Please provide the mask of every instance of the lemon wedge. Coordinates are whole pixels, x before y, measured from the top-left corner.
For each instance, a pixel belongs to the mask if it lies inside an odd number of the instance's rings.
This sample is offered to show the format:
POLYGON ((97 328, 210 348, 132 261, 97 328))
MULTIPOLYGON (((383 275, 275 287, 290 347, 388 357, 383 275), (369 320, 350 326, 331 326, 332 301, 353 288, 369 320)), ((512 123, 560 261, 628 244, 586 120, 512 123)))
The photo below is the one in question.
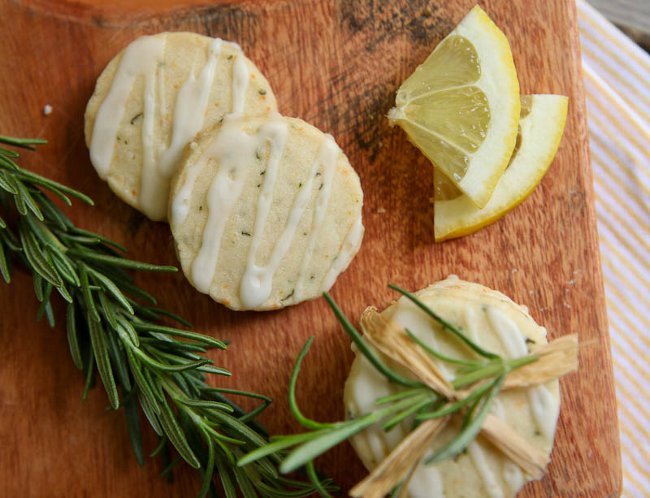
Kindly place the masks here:
POLYGON ((388 114, 390 122, 403 128, 412 143, 416 146, 468 197, 480 208, 486 205, 512 153, 516 140, 520 108, 519 85, 509 44, 505 36, 481 8, 476 5, 402 85, 397 92, 396 105, 388 114))
POLYGON ((560 95, 530 95, 521 98, 521 113, 517 143, 508 167, 499 180, 492 196, 485 208, 479 209, 464 195, 439 171, 434 171, 434 227, 436 242, 469 234, 497 220, 526 199, 539 183, 548 169, 555 155, 560 142, 566 121, 568 98, 560 95))

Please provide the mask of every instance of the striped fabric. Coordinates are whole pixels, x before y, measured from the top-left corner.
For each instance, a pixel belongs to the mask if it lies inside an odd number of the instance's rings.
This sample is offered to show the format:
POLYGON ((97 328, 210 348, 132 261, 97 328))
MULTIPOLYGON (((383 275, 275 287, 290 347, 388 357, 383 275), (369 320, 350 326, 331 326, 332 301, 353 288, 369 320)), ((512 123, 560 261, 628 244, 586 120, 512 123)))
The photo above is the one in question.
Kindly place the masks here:
POLYGON ((599 236, 617 390, 621 436, 623 471, 623 496, 630 498, 649 496, 650 490, 650 371, 650 100, 650 56, 605 19, 601 14, 582 0, 578 0, 579 24, 581 36, 584 79, 586 95, 599 236))

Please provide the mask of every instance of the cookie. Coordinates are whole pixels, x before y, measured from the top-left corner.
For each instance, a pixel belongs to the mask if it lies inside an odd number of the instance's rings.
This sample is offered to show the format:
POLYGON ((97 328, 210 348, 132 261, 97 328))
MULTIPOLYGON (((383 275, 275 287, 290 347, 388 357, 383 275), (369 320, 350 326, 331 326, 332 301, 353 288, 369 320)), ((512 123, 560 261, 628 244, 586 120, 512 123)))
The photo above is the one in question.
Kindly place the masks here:
MULTIPOLYGON (((480 285, 451 277, 416 293, 418 298, 447 321, 462 329, 476 344, 505 358, 513 358, 528 355, 530 347, 538 347, 547 343, 546 329, 534 322, 526 308, 515 303, 503 294, 480 285)), ((454 458, 430 465, 420 463, 409 482, 408 495, 412 497, 455 498, 513 497, 532 478, 479 434, 464 452, 454 458)), ((534 387, 511 389, 500 392, 494 402, 491 413, 504 422, 533 446, 548 455, 551 451, 560 407, 558 380, 534 387)), ((370 364, 363 355, 357 353, 343 392, 348 417, 355 417, 377 409, 375 399, 398 392, 401 388, 390 382, 370 364)), ((427 315, 410 301, 403 297, 382 312, 382 316, 409 330, 430 346, 445 355, 457 358, 469 357, 469 351, 449 334, 444 333, 427 315)), ((413 421, 409 419, 386 434, 379 426, 374 426, 353 438, 351 443, 367 469, 373 470, 411 430, 413 421)), ((431 446, 438 447, 448 441, 459 429, 459 419, 453 419, 431 446)), ((448 379, 454 378, 455 366, 435 360, 448 379)))
POLYGON ((363 196, 358 176, 333 138, 301 120, 273 114, 264 118, 240 118, 229 116, 217 129, 206 133, 188 147, 172 184, 169 219, 181 265, 186 276, 197 289, 233 309, 267 310, 280 308, 319 296, 331 287, 337 277, 348 265, 359 248, 364 231, 361 216, 363 196))
POLYGON ((167 32, 136 39, 110 62, 100 76, 85 112, 85 135, 92 163, 100 176, 120 198, 153 220, 166 220, 169 184, 184 147, 202 130, 212 127, 230 113, 241 115, 262 115, 276 110, 276 101, 269 84, 261 73, 236 44, 192 33, 182 32, 174 33, 167 32))

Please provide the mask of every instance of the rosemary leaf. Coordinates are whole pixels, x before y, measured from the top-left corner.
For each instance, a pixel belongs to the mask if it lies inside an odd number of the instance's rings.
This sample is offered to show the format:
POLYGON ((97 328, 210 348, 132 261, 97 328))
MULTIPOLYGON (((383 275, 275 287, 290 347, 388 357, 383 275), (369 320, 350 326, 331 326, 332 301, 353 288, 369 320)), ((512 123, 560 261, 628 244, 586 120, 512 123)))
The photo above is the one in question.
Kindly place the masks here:
POLYGON ((470 418, 466 418, 466 422, 458 435, 447 444, 438 449, 425 460, 425 464, 432 464, 446 459, 451 458, 460 453, 475 439, 479 432, 482 424, 490 409, 493 401, 499 393, 505 379, 505 374, 495 379, 491 384, 491 388, 485 398, 480 401, 480 407, 476 408, 476 413, 470 418))
POLYGON ((233 481, 233 477, 231 474, 231 468, 229 464, 227 464, 221 456, 217 455, 216 461, 218 474, 219 474, 222 487, 226 498, 237 498, 237 491, 234 485, 233 481))
MULTIPOLYGON (((1 189, 13 195, 17 195, 18 193, 15 182, 11 180, 14 178, 8 174, 10 173, 4 171, 0 171, 0 189, 1 189)), ((0 159, 1 164, 2 159, 0 159)))
POLYGON ((202 485, 198 493, 198 497, 201 498, 205 497, 209 492, 212 485, 212 479, 214 470, 215 462, 215 450, 214 446, 211 442, 209 434, 205 434, 206 444, 208 451, 208 457, 207 462, 204 467, 203 476, 203 480, 202 485))
POLYGON ((117 267, 126 268, 135 270, 155 272, 174 272, 178 271, 176 267, 172 266, 164 266, 144 263, 119 257, 102 254, 85 250, 81 250, 74 248, 68 251, 68 255, 71 257, 77 257, 83 260, 88 261, 100 262, 117 267))
POLYGON ((81 350, 79 347, 79 336, 77 330, 76 306, 74 302, 68 304, 66 311, 66 328, 68 335, 68 344, 70 348, 70 356, 72 356, 72 361, 79 370, 83 370, 83 364, 81 358, 81 350))
POLYGON ((131 392, 127 395, 123 397, 123 403, 129 436, 136 460, 140 466, 144 465, 144 455, 142 441, 142 433, 140 419, 138 409, 137 399, 131 392))
POLYGON ((91 198, 82 193, 64 185, 41 176, 26 170, 22 170, 18 172, 18 176, 34 185, 44 187, 51 191, 55 192, 58 196, 62 198, 66 204, 71 205, 71 201, 64 194, 74 197, 90 205, 95 205, 91 198))
POLYGON ((94 356, 96 360, 99 374, 107 393, 110 405, 114 410, 120 407, 119 397, 112 370, 109 355, 105 332, 100 322, 95 320, 92 316, 88 316, 87 320, 89 328, 89 334, 94 356))
MULTIPOLYGON (((8 260, 6 255, 4 246, 3 241, 0 233, 0 273, 4 280, 8 285, 11 281, 11 273, 8 260)), ((0 227, 0 231, 4 228, 0 227)))
POLYGON ((193 340, 200 343, 204 344, 209 347, 222 349, 226 349, 226 345, 224 342, 209 336, 175 328, 145 323, 140 323, 136 321, 132 324, 136 330, 140 330, 161 333, 193 340))
POLYGON ((380 417, 376 416, 379 412, 373 412, 371 414, 343 423, 338 427, 333 429, 326 429, 319 431, 320 437, 314 437, 289 453, 280 466, 280 471, 284 473, 289 473, 298 469, 333 447, 362 431, 377 422, 380 417))
MULTIPOLYGON (((143 396, 139 398, 140 405, 146 418, 156 434, 161 438, 164 436, 164 432, 159 420, 158 416, 155 411, 158 405, 149 401, 147 397, 143 396)), ((164 454, 164 444, 160 454, 164 454)))
POLYGON ((450 364, 459 365, 472 368, 480 364, 480 363, 468 360, 453 358, 443 354, 437 351, 424 342, 407 328, 405 328, 405 331, 410 338, 419 346, 425 351, 432 356, 437 359, 450 364))
POLYGON ((493 384, 488 382, 474 390, 464 398, 449 404, 439 409, 432 412, 425 412, 417 416, 415 420, 422 421, 429 419, 443 417, 451 414, 481 398, 487 391, 493 388, 493 384))
POLYGON ((302 362, 307 354, 313 342, 314 338, 312 335, 307 341, 300 352, 295 364, 290 380, 289 387, 289 406, 296 420, 302 425, 307 428, 315 430, 334 427, 334 424, 328 423, 319 423, 304 416, 297 405, 295 389, 302 362))
POLYGON ((376 399, 374 403, 380 405, 383 404, 390 403, 415 396, 423 392, 426 392, 426 388, 422 387, 418 388, 414 388, 403 390, 391 395, 387 395, 376 399))
POLYGON ((408 387, 418 387, 422 384, 409 379, 400 375, 389 368, 366 342, 358 331, 354 327, 340 309, 336 303, 326 291, 323 295, 337 318, 344 329, 358 348, 377 370, 393 382, 408 387))
POLYGON ((233 471, 241 493, 244 498, 258 498, 257 494, 252 486, 248 477, 243 469, 239 467, 234 467, 233 471))
POLYGON ((172 410, 167 402, 163 401, 160 405, 162 410, 159 415, 159 419, 162 429, 169 440, 174 446, 184 460, 191 466, 197 469, 201 466, 200 462, 188 444, 185 434, 180 427, 172 410))
POLYGON ((84 362, 85 366, 85 382, 83 391, 82 395, 82 399, 85 401, 87 398, 89 390, 94 386, 95 359, 92 353, 92 347, 90 343, 89 343, 87 348, 86 361, 84 362))
POLYGON ((470 339, 456 327, 441 317, 437 314, 421 301, 417 297, 415 294, 409 292, 394 284, 389 284, 389 288, 395 290, 407 298, 442 326, 443 330, 449 331, 475 352, 481 356, 490 359, 496 359, 498 356, 484 349, 470 339))
POLYGON ((122 385, 127 392, 132 390, 132 385, 128 369, 128 361, 125 356, 115 335, 113 334, 106 334, 110 361, 115 367, 116 373, 121 385, 122 385))
POLYGON ((62 281, 53 264, 46 259, 45 252, 38 242, 36 237, 26 223, 19 223, 19 229, 20 241, 26 258, 36 273, 56 287, 62 286, 62 281))
POLYGON ((313 461, 311 461, 306 464, 306 470, 307 474, 314 486, 317 492, 324 498, 332 498, 332 494, 331 496, 326 489, 322 484, 318 475, 317 474, 313 461))
POLYGON ((214 401, 194 400, 182 397, 179 397, 174 400, 188 407, 197 408, 205 410, 222 410, 231 413, 233 412, 233 408, 228 404, 214 401))
MULTIPOLYGON (((47 140, 35 138, 19 138, 8 136, 0 135, 0 144, 10 145, 31 150, 35 150, 35 145, 39 145, 46 144, 47 140)), ((18 157, 17 153, 14 157, 18 157)), ((8 149, 3 149, 6 151, 8 149)))
POLYGON ((307 433, 292 435, 277 437, 272 438, 270 443, 247 454, 238 460, 238 466, 245 466, 262 458, 279 453, 286 449, 301 443, 309 441, 314 438, 314 434, 319 434, 325 431, 321 431, 316 433, 307 433))
POLYGON ((385 432, 389 432, 407 418, 421 410, 431 405, 437 401, 437 396, 433 396, 429 395, 420 401, 416 401, 412 406, 401 412, 382 424, 382 428, 385 432))
POLYGON ((108 278, 100 272, 88 267, 88 272, 91 277, 121 305, 122 305, 127 312, 132 315, 134 314, 134 310, 126 298, 115 284, 108 278))

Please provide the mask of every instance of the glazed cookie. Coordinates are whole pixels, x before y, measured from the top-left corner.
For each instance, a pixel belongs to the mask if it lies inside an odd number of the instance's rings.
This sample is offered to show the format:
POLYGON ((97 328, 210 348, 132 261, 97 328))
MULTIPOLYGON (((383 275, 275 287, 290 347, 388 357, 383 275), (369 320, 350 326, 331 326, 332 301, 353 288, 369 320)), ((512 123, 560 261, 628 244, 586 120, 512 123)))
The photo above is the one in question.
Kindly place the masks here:
MULTIPOLYGON (((475 342, 485 349, 509 359, 528 355, 530 346, 536 348, 547 343, 546 329, 534 322, 526 308, 515 303, 503 294, 480 285, 450 277, 417 293, 418 298, 447 321, 461 328, 475 342)), ((409 483, 409 497, 458 498, 513 497, 532 478, 480 435, 469 446, 467 450, 454 458, 430 465, 419 464, 409 483)), ((552 448, 560 404, 558 380, 554 380, 540 386, 505 390, 499 393, 493 404, 492 413, 536 448, 549 455, 552 448)), ((443 333, 435 322, 411 301, 403 297, 382 312, 382 316, 409 330, 430 346, 445 355, 457 358, 467 358, 469 349, 462 346, 449 334, 443 333)), ((344 397, 349 417, 355 417, 376 409, 375 400, 383 396, 396 393, 401 388, 390 382, 372 366, 363 355, 357 354, 345 386, 344 397)), ((413 420, 409 420, 387 433, 377 425, 355 437, 351 443, 368 470, 374 469, 409 432, 413 420)), ((458 420, 453 419, 436 439, 433 446, 438 447, 447 442, 460 429, 458 420)), ((449 363, 435 362, 449 380, 453 379, 455 366, 449 363)))
POLYGON ((364 230, 361 219, 363 196, 358 176, 333 138, 301 120, 273 114, 263 118, 239 119, 230 115, 218 129, 205 133, 187 148, 172 184, 169 217, 180 263, 189 281, 200 291, 231 308, 261 310, 276 309, 320 296, 322 292, 328 290, 359 249, 364 230))
POLYGON ((92 163, 100 176, 120 198, 153 220, 166 220, 169 183, 183 149, 199 132, 220 122, 228 112, 240 115, 262 115, 276 110, 276 101, 268 82, 237 44, 192 33, 164 33, 137 38, 110 62, 100 76, 85 112, 85 135, 92 163))

